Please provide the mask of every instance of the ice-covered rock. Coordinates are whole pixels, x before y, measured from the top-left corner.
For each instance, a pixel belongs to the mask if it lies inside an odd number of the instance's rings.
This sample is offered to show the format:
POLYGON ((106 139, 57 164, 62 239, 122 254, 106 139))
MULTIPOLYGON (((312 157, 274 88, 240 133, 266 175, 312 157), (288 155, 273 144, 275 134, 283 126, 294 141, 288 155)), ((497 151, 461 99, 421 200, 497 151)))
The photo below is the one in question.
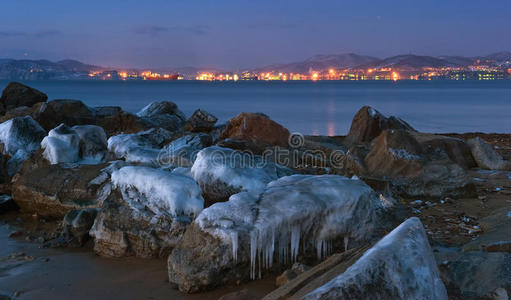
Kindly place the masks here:
POLYGON ((154 166, 159 165, 158 161, 158 157, 161 151, 162 146, 169 140, 172 138, 172 134, 167 130, 159 128, 160 129, 152 129, 134 134, 121 134, 108 138, 108 150, 114 154, 118 159, 124 159, 128 162, 145 164, 154 166))
POLYGON ((41 146, 44 150, 43 157, 48 160, 51 164, 64 163, 86 163, 91 164, 103 162, 107 159, 108 154, 107 149, 106 135, 104 131, 101 127, 93 125, 79 125, 71 128, 63 123, 49 132, 48 136, 43 139, 41 146))
POLYGON ((136 114, 140 117, 139 121, 147 127, 150 128, 163 128, 170 131, 174 131, 178 130, 182 128, 186 119, 185 115, 180 111, 175 103, 168 101, 163 101, 159 102, 153 102, 149 104, 136 114))
POLYGON ((511 162, 504 160, 500 154, 490 145, 480 138, 476 137, 467 141, 467 142, 471 149, 473 156, 477 163, 480 168, 494 170, 511 170, 511 162))
POLYGON ((417 299, 448 299, 445 287, 441 280, 437 266, 424 229, 419 219, 414 217, 407 220, 382 239, 362 256, 358 261, 337 277, 303 297, 302 299, 417 299))
POLYGON ((111 179, 114 190, 104 204, 90 232, 95 239, 94 252, 104 256, 121 256, 134 255, 142 257, 149 257, 162 256, 169 253, 182 236, 186 227, 202 209, 204 204, 200 188, 192 178, 159 169, 139 166, 126 166, 112 173, 111 179))
POLYGON ((266 184, 280 177, 293 174, 291 170, 267 160, 263 157, 249 153, 239 152, 231 149, 214 146, 203 149, 199 152, 191 170, 191 174, 201 187, 208 204, 226 200, 233 194, 244 191, 259 193, 266 187, 266 184))
POLYGON ((39 149, 41 141, 46 134, 45 130, 35 121, 29 116, 13 118, 12 119, 0 124, 0 141, 3 145, 2 153, 11 156, 7 163, 8 175, 11 176, 19 170, 23 162, 35 152, 39 149))
POLYGON ((294 175, 281 178, 268 184, 263 193, 259 195, 247 192, 238 193, 230 197, 228 202, 217 203, 203 210, 185 234, 182 240, 169 257, 168 262, 170 281, 177 284, 182 291, 194 292, 232 281, 260 277, 261 273, 275 265, 293 263, 301 257, 324 258, 333 248, 351 247, 371 239, 380 230, 378 214, 382 206, 379 198, 370 187, 361 181, 334 175, 315 176, 309 175, 294 175))
POLYGON ((212 143, 212 138, 210 135, 202 133, 197 133, 184 136, 173 141, 162 148, 159 154, 158 161, 163 166, 170 166, 191 167, 196 159, 198 152, 202 149, 211 145, 212 143))

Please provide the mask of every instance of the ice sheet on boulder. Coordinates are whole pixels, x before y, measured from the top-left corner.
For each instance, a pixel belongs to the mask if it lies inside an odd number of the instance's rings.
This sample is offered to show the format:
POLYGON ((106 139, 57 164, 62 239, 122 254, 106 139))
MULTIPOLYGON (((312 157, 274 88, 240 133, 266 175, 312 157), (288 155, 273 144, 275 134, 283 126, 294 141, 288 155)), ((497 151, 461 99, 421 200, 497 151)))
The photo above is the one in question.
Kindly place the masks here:
POLYGON ((362 256, 358 261, 337 277, 303 297, 308 300, 319 299, 448 299, 445 287, 440 278, 439 272, 423 226, 418 218, 414 217, 407 220, 382 239, 362 256))

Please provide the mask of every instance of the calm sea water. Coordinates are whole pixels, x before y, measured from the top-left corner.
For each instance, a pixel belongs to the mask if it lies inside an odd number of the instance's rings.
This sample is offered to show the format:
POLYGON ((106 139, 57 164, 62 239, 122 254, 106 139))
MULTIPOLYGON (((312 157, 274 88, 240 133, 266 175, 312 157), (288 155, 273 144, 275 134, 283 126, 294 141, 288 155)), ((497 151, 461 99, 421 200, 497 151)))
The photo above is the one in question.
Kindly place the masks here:
MULTIPOLYGON (((64 98, 81 100, 91 106, 115 105, 123 107, 127 111, 136 112, 148 103, 158 100, 172 100, 189 116, 197 107, 207 110, 224 122, 243 111, 264 113, 293 131, 305 134, 342 135, 347 133, 353 116, 362 105, 370 105, 387 115, 395 115, 404 119, 417 129, 426 132, 492 132, 507 133, 511 132, 511 81, 458 81, 338 82, 204 82, 188 81, 159 82, 151 81, 111 82, 105 81, 29 81, 24 83, 45 92, 51 99, 64 98)), ((7 81, 0 81, 0 90, 6 86, 7 81)))

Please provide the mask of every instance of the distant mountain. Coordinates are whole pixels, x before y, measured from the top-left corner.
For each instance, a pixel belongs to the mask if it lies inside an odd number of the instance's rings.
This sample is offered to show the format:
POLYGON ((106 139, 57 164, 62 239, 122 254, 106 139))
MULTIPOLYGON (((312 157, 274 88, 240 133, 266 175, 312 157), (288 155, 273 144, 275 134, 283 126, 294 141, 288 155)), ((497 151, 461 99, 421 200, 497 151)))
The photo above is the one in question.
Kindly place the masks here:
POLYGON ((53 62, 46 60, 19 60, 8 59, 4 60, 0 60, 0 79, 17 80, 39 80, 62 79, 80 79, 87 78, 88 73, 92 71, 101 70, 102 68, 98 66, 89 65, 73 60, 64 60, 57 62, 53 62))
POLYGON ((490 54, 484 57, 485 58, 491 60, 498 61, 496 62, 507 61, 511 61, 511 52, 507 51, 502 51, 504 52, 499 52, 490 54))
POLYGON ((303 61, 285 64, 277 64, 255 69, 255 72, 269 71, 276 70, 288 73, 307 73, 310 71, 325 71, 331 68, 351 68, 360 65, 373 63, 381 60, 374 57, 355 54, 351 53, 346 54, 328 55, 319 55, 313 56, 303 61))
POLYGON ((456 66, 459 64, 449 62, 449 61, 443 59, 430 56, 422 56, 410 54, 406 55, 400 55, 387 58, 377 62, 376 64, 370 64, 365 67, 381 68, 385 68, 389 67, 393 68, 410 69, 415 69, 427 67, 435 67, 452 66, 456 66))
POLYGON ((468 66, 474 63, 476 59, 477 58, 472 57, 454 56, 439 56, 438 58, 446 61, 452 64, 458 65, 461 66, 468 66))

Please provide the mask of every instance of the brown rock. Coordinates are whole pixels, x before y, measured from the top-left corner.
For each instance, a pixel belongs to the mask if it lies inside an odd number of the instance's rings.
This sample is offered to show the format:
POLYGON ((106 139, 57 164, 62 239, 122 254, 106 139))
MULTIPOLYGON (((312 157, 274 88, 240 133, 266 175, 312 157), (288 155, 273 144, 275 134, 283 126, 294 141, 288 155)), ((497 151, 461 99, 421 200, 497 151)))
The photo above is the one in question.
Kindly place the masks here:
POLYGON ((423 149, 431 155, 436 156, 441 159, 447 158, 466 169, 472 168, 476 166, 476 163, 472 155, 470 148, 464 140, 457 138, 440 135, 415 132, 410 132, 411 136, 420 144, 423 149))
POLYGON ((229 138, 235 140, 244 140, 268 145, 288 147, 289 132, 288 130, 265 115, 256 113, 242 113, 229 121, 226 128, 220 135, 220 139, 225 139, 229 138))
POLYGON ((415 131, 408 123, 396 117, 392 116, 388 118, 373 108, 368 106, 363 106, 354 117, 347 137, 346 138, 347 142, 352 143, 364 143, 372 141, 375 138, 384 130, 389 129, 393 129, 415 131))
POLYGON ((502 157, 494 148, 479 137, 476 137, 467 141, 472 152, 474 158, 480 168, 494 170, 511 170, 511 161, 505 161, 502 157))
POLYGON ((95 111, 91 108, 85 105, 82 101, 76 100, 62 100, 53 100, 41 106, 40 111, 35 113, 34 118, 44 129, 48 131, 63 123, 69 126, 95 124, 95 111))
POLYGON ((198 109, 193 114, 186 122, 184 126, 184 131, 199 132, 209 132, 214 126, 218 119, 214 116, 204 110, 198 109))
POLYGON ((22 106, 29 107, 39 102, 47 102, 47 95, 35 89, 29 87, 20 83, 14 82, 10 82, 7 86, 3 91, 0 100, 0 109, 2 113, 9 110, 22 106))

